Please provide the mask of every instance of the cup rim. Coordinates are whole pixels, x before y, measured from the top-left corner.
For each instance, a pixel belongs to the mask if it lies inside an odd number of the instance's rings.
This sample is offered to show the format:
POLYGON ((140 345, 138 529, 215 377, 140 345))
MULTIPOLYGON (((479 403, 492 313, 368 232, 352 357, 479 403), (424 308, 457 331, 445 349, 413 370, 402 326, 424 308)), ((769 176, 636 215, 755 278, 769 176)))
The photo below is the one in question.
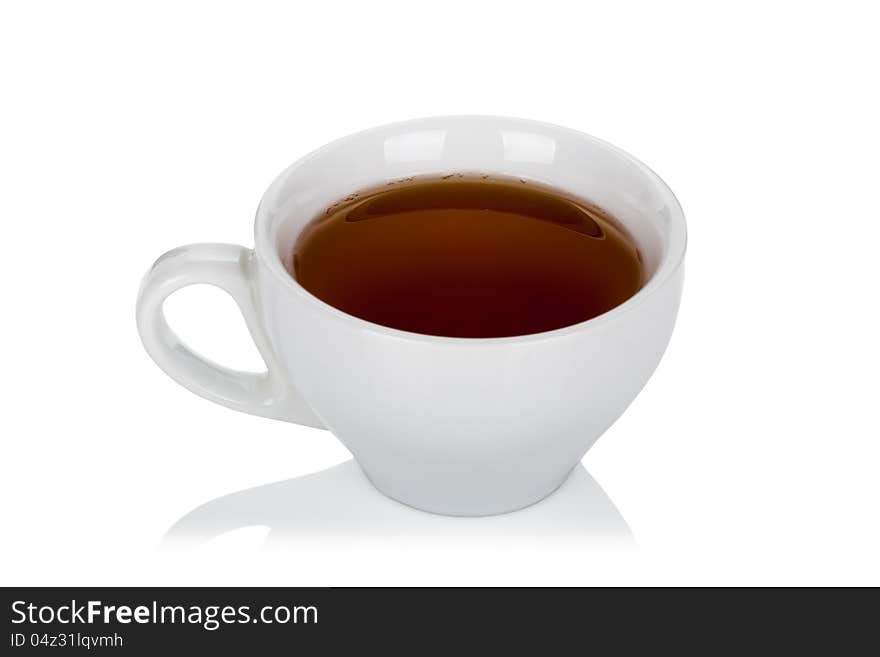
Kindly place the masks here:
POLYGON ((366 331, 391 337, 425 343, 475 345, 526 343, 564 337, 604 325, 631 311, 646 301, 677 273, 683 262, 687 247, 687 232, 684 213, 678 200, 667 184, 649 167, 631 154, 608 142, 583 132, 551 123, 522 118, 494 115, 441 115, 389 123, 353 133, 329 142, 305 155, 283 170, 271 183, 264 194, 257 209, 254 230, 256 257, 283 286, 317 308, 366 331), (619 155, 642 172, 666 198, 670 212, 669 240, 663 253, 658 268, 644 286, 622 303, 603 313, 587 320, 556 329, 523 335, 485 338, 439 336, 408 331, 383 325, 351 315, 325 302, 305 289, 285 268, 274 244, 273 236, 267 226, 270 216, 265 207, 266 200, 274 195, 292 173, 322 153, 351 139, 395 128, 437 123, 445 121, 473 120, 478 121, 494 121, 563 133, 591 141, 596 145, 619 155))

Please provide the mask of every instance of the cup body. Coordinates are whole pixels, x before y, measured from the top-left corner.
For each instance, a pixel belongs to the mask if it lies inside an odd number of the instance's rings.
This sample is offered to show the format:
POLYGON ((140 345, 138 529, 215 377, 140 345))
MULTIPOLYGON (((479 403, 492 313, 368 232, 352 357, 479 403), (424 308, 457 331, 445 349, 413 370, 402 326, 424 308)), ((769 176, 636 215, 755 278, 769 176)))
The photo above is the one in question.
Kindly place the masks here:
POLYGON ((257 211, 253 268, 256 313, 280 374, 296 399, 303 399, 317 418, 347 446, 375 486, 390 497, 420 509, 452 515, 486 515, 514 510, 538 501, 558 487, 596 439, 618 418, 653 373, 670 338, 680 298, 686 237, 682 210, 665 184, 643 164, 609 144, 572 130, 536 122, 494 117, 439 117, 383 126, 333 142, 289 167, 268 189, 257 211), (490 173, 540 183, 595 203, 624 223, 639 245, 649 278, 641 291, 621 305, 594 319, 561 329, 526 336, 486 339, 445 338, 400 331, 355 318, 326 304, 302 288, 288 272, 293 244, 307 222, 350 193, 403 178, 450 173, 490 173))

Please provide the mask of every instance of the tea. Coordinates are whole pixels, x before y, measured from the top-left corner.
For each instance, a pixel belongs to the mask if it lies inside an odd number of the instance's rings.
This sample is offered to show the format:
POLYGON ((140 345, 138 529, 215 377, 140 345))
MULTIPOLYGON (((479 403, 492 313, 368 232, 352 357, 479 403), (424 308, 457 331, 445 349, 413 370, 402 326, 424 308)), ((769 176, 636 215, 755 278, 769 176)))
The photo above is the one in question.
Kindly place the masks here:
POLYGON ((411 179, 356 193, 334 205, 308 224, 294 245, 291 274, 312 295, 346 313, 384 326, 429 335, 468 338, 506 337, 543 332, 579 323, 605 313, 634 295, 643 284, 644 271, 638 248, 623 226, 606 212, 587 202, 534 183, 494 176, 453 174, 440 177, 411 179))

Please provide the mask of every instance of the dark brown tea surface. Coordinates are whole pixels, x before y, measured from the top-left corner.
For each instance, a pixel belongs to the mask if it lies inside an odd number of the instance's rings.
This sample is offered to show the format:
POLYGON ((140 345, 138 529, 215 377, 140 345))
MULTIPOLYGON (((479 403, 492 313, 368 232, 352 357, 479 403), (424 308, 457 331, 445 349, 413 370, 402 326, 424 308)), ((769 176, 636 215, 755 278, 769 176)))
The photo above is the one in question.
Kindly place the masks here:
POLYGON ((617 221, 598 208, 546 188, 516 180, 455 175, 439 179, 417 179, 361 192, 334 206, 308 224, 294 246, 292 273, 304 288, 323 301, 356 317, 397 329, 438 336, 486 338, 522 335, 551 330, 581 322, 610 310, 636 293, 643 283, 642 262, 634 242, 617 221))

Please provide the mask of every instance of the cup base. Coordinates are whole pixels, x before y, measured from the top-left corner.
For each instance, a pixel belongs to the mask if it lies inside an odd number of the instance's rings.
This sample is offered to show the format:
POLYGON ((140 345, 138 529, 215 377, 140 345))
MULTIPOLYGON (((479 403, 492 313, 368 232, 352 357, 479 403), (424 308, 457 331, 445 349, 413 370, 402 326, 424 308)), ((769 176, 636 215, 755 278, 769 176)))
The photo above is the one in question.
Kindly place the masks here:
POLYGON ((532 490, 533 495, 504 499, 494 499, 450 500, 421 498, 417 499, 412 496, 402 495, 392 487, 380 485, 372 475, 365 469, 361 468, 368 481, 381 493, 394 501, 416 510, 438 515, 454 517, 482 517, 500 515, 511 513, 527 508, 543 500, 554 493, 563 485, 570 475, 573 469, 566 472, 564 476, 550 486, 539 489, 536 495, 532 490))

